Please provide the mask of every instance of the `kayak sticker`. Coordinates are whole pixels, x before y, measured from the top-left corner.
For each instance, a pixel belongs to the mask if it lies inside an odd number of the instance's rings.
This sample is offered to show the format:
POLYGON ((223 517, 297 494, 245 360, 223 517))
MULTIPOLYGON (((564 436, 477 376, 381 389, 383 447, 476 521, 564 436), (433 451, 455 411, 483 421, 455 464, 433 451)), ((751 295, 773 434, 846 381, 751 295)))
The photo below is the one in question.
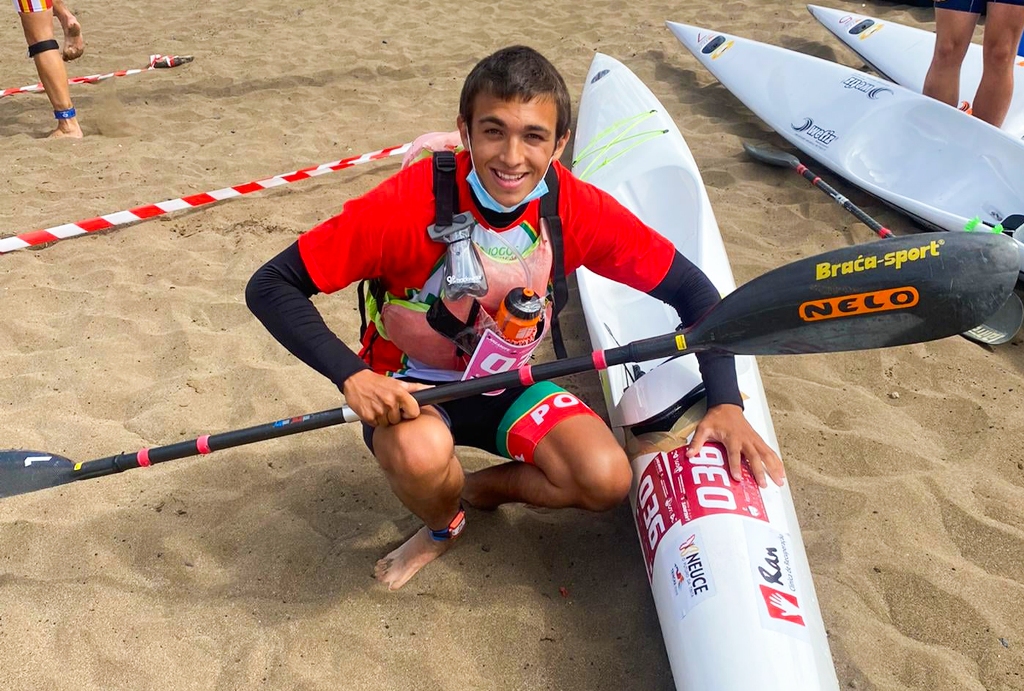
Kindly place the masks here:
POLYGON ((870 37, 875 34, 883 28, 885 24, 877 23, 863 30, 858 36, 859 40, 864 40, 870 37))
POLYGON ((793 543, 790 535, 776 530, 767 524, 745 522, 745 527, 748 558, 753 578, 758 588, 759 611, 762 627, 804 640, 809 640, 803 613, 803 596, 795 571, 793 560, 793 543))
POLYGON ((684 446, 669 452, 666 456, 671 472, 672 488, 678 498, 682 523, 685 524, 708 515, 728 514, 744 516, 766 522, 768 518, 759 488, 746 461, 741 466, 743 479, 738 483, 729 474, 728 455, 723 445, 717 442, 708 442, 693 459, 686 456, 684 446))
POLYGON ((840 25, 843 26, 855 22, 853 26, 848 29, 848 34, 856 36, 862 41, 882 29, 885 23, 880 23, 870 18, 865 18, 859 21, 857 17, 847 16, 840 20, 840 25))
POLYGON ((804 139, 809 141, 812 145, 819 149, 825 149, 839 137, 835 130, 829 129, 816 124, 813 119, 805 117, 802 122, 791 124, 792 129, 804 139))
MULTIPOLYGON (((574 175, 583 180, 588 180, 591 175, 621 156, 640 146, 669 132, 670 131, 661 127, 641 129, 645 121, 654 117, 656 126, 658 110, 648 110, 615 122, 596 136, 575 156, 572 163, 574 170, 585 160, 590 159, 585 168, 574 175)), ((601 77, 600 72, 595 78, 601 77)))
POLYGON ((642 471, 637 473, 636 499, 634 516, 649 580, 654 588, 663 588, 666 580, 670 582, 674 610, 681 620, 701 602, 717 594, 708 551, 696 519, 711 515, 729 514, 757 519, 748 523, 767 526, 768 518, 758 486, 747 464, 742 465, 743 479, 739 482, 733 480, 728 470, 728 456, 724 446, 716 442, 708 442, 693 459, 685 457, 685 445, 668 452, 659 452, 650 457, 642 471), (655 563, 659 548, 663 551, 655 574, 655 563))
POLYGON ((592 78, 590 83, 593 84, 595 83, 610 73, 610 70, 604 69, 599 72, 592 78))
POLYGON ((669 570, 669 576, 672 583, 675 605, 681 620, 695 607, 703 601, 714 596, 716 592, 714 581, 707 560, 707 554, 701 533, 696 526, 692 526, 682 533, 685 537, 677 547, 678 557, 674 555, 669 570))
POLYGON ((725 36, 719 35, 712 37, 706 37, 702 34, 698 34, 698 46, 707 40, 706 44, 701 48, 701 54, 710 55, 712 60, 715 60, 734 45, 734 41, 730 40, 725 36))
POLYGON ((844 80, 842 83, 845 88, 854 90, 866 94, 870 100, 878 100, 882 95, 887 94, 894 95, 894 91, 891 89, 858 76, 851 76, 844 80))
POLYGON ((711 60, 717 60, 723 54, 731 48, 734 44, 733 40, 728 40, 725 44, 711 53, 711 60))
POLYGON ((655 556, 662 539, 670 527, 680 520, 663 455, 659 452, 648 464, 639 477, 636 498, 635 519, 649 579, 652 579, 655 556))
POLYGON ((655 557, 664 536, 677 523, 687 527, 687 535, 695 532, 688 524, 705 516, 725 514, 749 517, 765 523, 769 520, 759 488, 746 462, 741 466, 743 478, 739 483, 733 480, 728 469, 728 456, 724 446, 717 442, 708 442, 693 459, 685 456, 686 445, 668 452, 656 454, 639 475, 636 496, 635 518, 649 578, 652 578, 655 557))
POLYGON ((708 559, 708 554, 700 529, 694 524, 672 531, 672 542, 664 539, 675 526, 682 525, 678 497, 674 490, 672 474, 665 454, 659 452, 647 464, 638 479, 635 518, 649 579, 654 588, 660 587, 654 582, 656 577, 659 583, 670 582, 674 609, 681 620, 700 603, 717 594, 708 559), (664 550, 657 575, 654 572, 656 555, 662 546, 664 550))

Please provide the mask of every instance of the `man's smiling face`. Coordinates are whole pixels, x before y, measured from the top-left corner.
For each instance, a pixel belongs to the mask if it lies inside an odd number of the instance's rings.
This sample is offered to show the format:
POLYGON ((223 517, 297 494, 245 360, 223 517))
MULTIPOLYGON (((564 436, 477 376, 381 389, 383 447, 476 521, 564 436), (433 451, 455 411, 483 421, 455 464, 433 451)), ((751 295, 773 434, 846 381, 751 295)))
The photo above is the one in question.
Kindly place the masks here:
POLYGON ((560 140, 556 139, 557 107, 552 99, 540 98, 527 101, 505 101, 487 93, 480 93, 475 98, 472 113, 472 122, 468 125, 460 115, 458 125, 464 146, 471 151, 474 167, 484 187, 499 204, 510 208, 518 206, 543 178, 551 161, 560 157, 568 141, 568 131, 560 140))

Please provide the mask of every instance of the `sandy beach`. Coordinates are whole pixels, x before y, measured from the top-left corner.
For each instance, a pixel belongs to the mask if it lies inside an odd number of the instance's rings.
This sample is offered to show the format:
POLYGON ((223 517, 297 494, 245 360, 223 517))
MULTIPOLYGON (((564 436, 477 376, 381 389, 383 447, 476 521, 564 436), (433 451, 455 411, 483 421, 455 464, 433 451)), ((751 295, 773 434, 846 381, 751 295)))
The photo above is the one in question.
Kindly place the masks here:
MULTIPOLYGON (((393 594, 371 579, 373 563, 419 525, 392 494, 354 425, 350 424, 0 500, 0 689, 417 689, 666 690, 674 688, 628 506, 602 515, 507 506, 492 514, 471 512, 469 528, 455 549, 393 594)), ((150 53, 195 55, 191 65, 71 88, 86 137, 78 142, 45 141, 54 121, 44 94, 0 99, 0 238, 245 182, 403 143, 424 132, 453 128, 462 80, 478 59, 507 44, 526 43, 546 54, 564 74, 575 105, 595 50, 620 59, 652 89, 678 123, 702 171, 739 284, 801 256, 875 239, 871 231, 796 176, 749 161, 740 147, 744 138, 790 149, 707 73, 663 26, 666 18, 726 31, 863 68, 797 1, 747 0, 636 3, 590 0, 557 5, 495 0, 218 5, 148 0, 112 7, 89 0, 72 1, 88 44, 69 76, 146 66, 150 53)), ((989 349, 960 338, 881 351, 759 359, 841 689, 1024 690, 1024 333, 1009 343, 989 349)), ((338 390, 279 346, 247 310, 242 292, 254 269, 399 168, 393 158, 134 225, 0 256, 0 448, 37 449, 82 461, 339 406, 338 390)), ((0 89, 36 82, 16 15, 0 9, 0 89)), ((332 328, 354 345, 359 322, 354 288, 314 299, 332 328)), ((831 1, 834 5, 932 29, 932 11, 898 4, 831 1)), ((899 234, 920 231, 880 203, 828 176, 852 200, 899 234)), ((563 317, 571 355, 589 349, 577 299, 563 317)), ((603 411, 598 377, 584 374, 567 384, 603 411)), ((484 453, 460 453, 469 469, 492 462, 484 453)))

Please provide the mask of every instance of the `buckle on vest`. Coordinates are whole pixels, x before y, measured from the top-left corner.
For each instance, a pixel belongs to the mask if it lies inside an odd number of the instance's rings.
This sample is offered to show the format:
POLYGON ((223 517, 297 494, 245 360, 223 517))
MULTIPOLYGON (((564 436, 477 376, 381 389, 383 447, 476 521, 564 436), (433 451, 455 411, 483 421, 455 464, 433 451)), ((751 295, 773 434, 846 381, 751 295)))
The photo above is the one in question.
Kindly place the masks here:
POLYGON ((449 244, 468 237, 469 233, 464 231, 471 231, 475 223, 471 213, 466 212, 455 215, 452 220, 452 224, 447 226, 439 226, 436 224, 431 224, 427 229, 428 235, 433 241, 442 242, 449 244))
POLYGON ((450 151, 446 151, 444 152, 436 152, 433 156, 434 165, 439 171, 444 172, 454 173, 456 169, 456 161, 454 152, 450 151))

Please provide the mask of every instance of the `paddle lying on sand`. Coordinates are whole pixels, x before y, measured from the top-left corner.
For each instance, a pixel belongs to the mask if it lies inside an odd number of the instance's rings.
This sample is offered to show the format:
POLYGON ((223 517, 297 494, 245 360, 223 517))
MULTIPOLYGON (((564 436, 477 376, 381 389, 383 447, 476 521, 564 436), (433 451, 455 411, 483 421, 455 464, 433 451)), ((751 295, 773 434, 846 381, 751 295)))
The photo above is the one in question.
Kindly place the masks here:
MULTIPOLYGON (((711 350, 737 354, 764 355, 834 352, 886 347, 940 339, 979 325, 1003 304, 1018 278, 1019 260, 1015 243, 1002 235, 957 233, 923 237, 913 236, 839 249, 785 265, 751 281, 732 292, 690 328, 586 355, 422 390, 413 395, 422 406, 611 366, 711 350)), ((0 497, 6 497, 144 466, 358 420, 351 408, 342 407, 132 453, 123 453, 78 464, 52 453, 18 450, 0 451, 0 497)))
MULTIPOLYGON (((754 159, 766 164, 792 169, 826 194, 883 238, 894 238, 894 234, 836 190, 801 163, 797 157, 768 145, 754 145, 744 141, 743 146, 746 152, 754 159)), ((971 340, 988 345, 997 345, 1010 341, 1024 323, 1024 304, 1016 294, 1011 292, 1002 306, 983 323, 960 334, 971 340)))

